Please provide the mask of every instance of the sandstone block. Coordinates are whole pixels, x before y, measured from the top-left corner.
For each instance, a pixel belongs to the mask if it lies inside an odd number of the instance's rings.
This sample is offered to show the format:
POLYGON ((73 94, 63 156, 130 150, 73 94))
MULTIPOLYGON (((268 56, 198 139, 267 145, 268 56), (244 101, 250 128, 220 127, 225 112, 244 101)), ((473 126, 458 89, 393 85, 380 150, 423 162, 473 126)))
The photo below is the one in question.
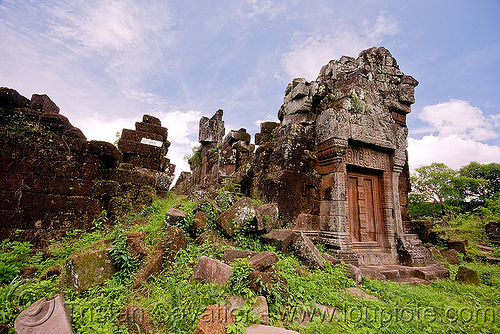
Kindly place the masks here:
POLYGON ((93 140, 89 142, 88 153, 96 155, 106 160, 105 162, 110 166, 116 166, 123 161, 123 153, 111 143, 102 141, 98 141, 93 140))
POLYGON ((461 254, 467 255, 466 248, 466 247, 468 244, 468 240, 466 239, 461 238, 457 238, 448 241, 448 246, 450 249, 454 249, 458 252, 463 253, 461 254))
POLYGON ((167 128, 156 125, 143 122, 135 122, 135 127, 137 131, 147 132, 155 134, 161 135, 164 141, 166 141, 168 137, 168 130, 167 128))
POLYGON ((31 100, 31 108, 40 112, 44 113, 59 114, 60 109, 59 108, 48 96, 44 94, 42 95, 37 94, 33 94, 31 100))
POLYGON ((431 266, 433 267, 425 267, 419 268, 415 270, 415 277, 429 281, 432 280, 444 278, 449 278, 450 274, 449 270, 447 269, 431 266))
MULTIPOLYGON (((253 312, 253 314, 261 319, 261 323, 268 325, 269 323, 269 313, 267 301, 264 296, 256 296, 256 302, 252 308, 251 312, 253 312)), ((247 302, 245 298, 235 295, 231 295, 226 304, 230 312, 234 314, 235 311, 243 307, 247 302)))
POLYGON ((106 180, 97 180, 94 184, 94 193, 96 197, 111 197, 116 196, 118 191, 119 185, 116 181, 106 180))
POLYGON ((253 256, 258 254, 257 252, 242 250, 230 248, 226 248, 222 257, 221 260, 226 263, 230 263, 239 258, 250 258, 253 256))
POLYGON ((260 123, 260 132, 264 134, 272 134, 275 129, 279 127, 279 123, 277 122, 273 122, 268 121, 260 123))
POLYGON ((134 289, 138 288, 142 283, 147 281, 151 276, 159 274, 162 271, 163 261, 164 248, 158 246, 155 250, 148 255, 142 267, 136 273, 134 277, 134 281, 133 286, 134 289))
POLYGON ((246 131, 246 129, 241 129, 237 131, 233 130, 232 130, 228 133, 224 140, 224 142, 228 142, 232 144, 236 142, 241 141, 248 143, 251 141, 251 136, 246 131))
POLYGON ((164 248, 165 246, 164 256, 165 264, 173 263, 178 252, 182 249, 187 249, 188 241, 181 229, 175 226, 171 226, 165 231, 164 248))
POLYGON ((256 218, 257 222, 256 227, 256 231, 266 233, 268 233, 277 225, 279 213, 278 206, 276 203, 274 203, 261 205, 256 208, 256 218))
POLYGON ((217 142, 221 143, 224 136, 225 130, 224 125, 224 121, 222 121, 223 112, 220 108, 211 118, 203 117, 200 119, 199 128, 199 142, 204 143, 217 143, 217 142))
POLYGON ((271 141, 273 137, 272 134, 260 133, 256 133, 255 136, 255 144, 258 145, 262 145, 271 141))
POLYGON ((291 230, 281 229, 274 229, 268 233, 261 236, 264 242, 268 243, 275 246, 279 250, 283 253, 286 253, 293 240, 295 236, 295 232, 291 230))
POLYGON ((226 236, 231 237, 237 232, 247 227, 252 230, 256 223, 256 210, 257 206, 249 197, 243 197, 225 211, 216 219, 216 223, 218 227, 226 236))
POLYGON ((100 250, 85 250, 81 253, 72 255, 65 264, 66 280, 69 285, 78 293, 85 291, 94 286, 102 284, 112 276, 116 271, 111 258, 107 249, 102 249, 100 250))
POLYGON ((128 129, 123 129, 121 133, 120 139, 126 140, 129 141, 138 142, 140 143, 144 138, 149 139, 155 141, 163 142, 164 140, 162 135, 154 133, 147 132, 128 129))
POLYGON ((472 269, 465 267, 461 266, 458 270, 455 280, 464 284, 477 285, 479 285, 480 281, 476 271, 472 269))
POLYGON ((204 282, 205 283, 216 283, 221 286, 225 284, 229 279, 232 272, 232 267, 228 265, 213 259, 209 258, 205 256, 202 256, 194 270, 191 280, 204 282))
POLYGON ((15 90, 10 88, 4 87, 0 87, 0 107, 7 108, 13 108, 26 107, 30 105, 30 100, 20 94, 15 90))
POLYGON ((145 123, 151 124, 159 126, 161 126, 161 122, 160 119, 154 116, 145 114, 146 115, 143 115, 142 121, 145 123))
POLYGON ((277 255, 273 252, 269 251, 265 251, 255 255, 250 258, 247 262, 250 267, 254 270, 262 271, 263 270, 269 267, 275 263, 279 260, 277 255))
POLYGON ((120 139, 118 142, 118 149, 127 154, 132 154, 146 157, 150 157, 159 159, 163 152, 162 147, 160 147, 153 145, 141 143, 120 139))
POLYGON ((165 222, 171 225, 175 226, 182 223, 185 218, 187 217, 187 213, 184 211, 177 209, 173 209, 173 208, 168 210, 165 216, 165 222))
POLYGON ((310 239, 302 232, 296 234, 292 243, 292 247, 294 248, 296 255, 300 258, 309 266, 324 269, 323 259, 321 255, 310 239))
POLYGON ((443 251, 442 254, 443 256, 449 264, 456 265, 460 264, 459 263, 459 260, 457 251, 454 249, 448 249, 450 250, 443 251))
POLYGON ((350 288, 346 288, 345 291, 352 296, 362 298, 366 300, 379 300, 378 298, 367 293, 361 289, 352 287, 350 288))
POLYGON ((70 314, 66 303, 61 295, 58 294, 52 299, 47 300, 43 298, 34 303, 20 313, 15 320, 14 325, 15 332, 19 334, 46 333, 72 334, 70 314))
POLYGON ((323 256, 323 259, 331 263, 332 265, 332 266, 343 263, 343 261, 334 257, 331 255, 327 253, 325 253, 321 256, 323 256))

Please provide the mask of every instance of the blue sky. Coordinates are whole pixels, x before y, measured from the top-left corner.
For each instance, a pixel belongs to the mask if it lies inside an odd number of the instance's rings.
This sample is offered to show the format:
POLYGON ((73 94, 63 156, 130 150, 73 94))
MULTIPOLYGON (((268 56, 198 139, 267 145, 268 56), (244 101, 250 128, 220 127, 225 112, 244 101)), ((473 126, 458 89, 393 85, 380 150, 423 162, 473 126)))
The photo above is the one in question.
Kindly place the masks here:
POLYGON ((403 72, 416 78, 420 83, 416 90, 416 102, 408 119, 410 165, 412 169, 436 161, 457 168, 471 161, 486 163, 500 160, 500 1, 429 1, 375 0, 341 1, 314 0, 302 1, 215 0, 197 1, 113 0, 105 1, 83 0, 0 0, 0 85, 14 88, 27 97, 34 93, 49 95, 73 124, 81 128, 89 139, 114 141, 116 132, 133 126, 146 113, 158 116, 169 130, 169 139, 172 143, 168 156, 177 166, 176 174, 189 168, 183 158, 197 142, 199 117, 210 116, 219 108, 223 109, 227 130, 245 127, 252 135, 258 131, 258 122, 265 120, 275 120, 288 82, 299 76, 313 81, 324 64, 343 55, 356 56, 364 49, 374 46, 385 46, 394 55, 403 72))

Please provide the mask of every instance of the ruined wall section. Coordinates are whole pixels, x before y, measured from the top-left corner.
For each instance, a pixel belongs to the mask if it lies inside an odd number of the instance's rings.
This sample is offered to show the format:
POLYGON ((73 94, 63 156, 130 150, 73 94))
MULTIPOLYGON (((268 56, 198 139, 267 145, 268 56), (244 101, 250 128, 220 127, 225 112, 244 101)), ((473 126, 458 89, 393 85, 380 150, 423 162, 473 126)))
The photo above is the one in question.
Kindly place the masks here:
POLYGON ((66 231, 76 229, 89 229, 96 218, 106 218, 111 222, 134 210, 139 210, 145 205, 150 204, 155 193, 155 179, 152 175, 136 169, 133 164, 123 162, 124 154, 111 143, 99 141, 88 141, 80 130, 71 125, 68 119, 59 113, 59 108, 45 95, 33 95, 30 101, 12 89, 0 88, 0 199, 0 238, 14 237, 40 245, 46 244, 50 239, 63 237, 66 231))

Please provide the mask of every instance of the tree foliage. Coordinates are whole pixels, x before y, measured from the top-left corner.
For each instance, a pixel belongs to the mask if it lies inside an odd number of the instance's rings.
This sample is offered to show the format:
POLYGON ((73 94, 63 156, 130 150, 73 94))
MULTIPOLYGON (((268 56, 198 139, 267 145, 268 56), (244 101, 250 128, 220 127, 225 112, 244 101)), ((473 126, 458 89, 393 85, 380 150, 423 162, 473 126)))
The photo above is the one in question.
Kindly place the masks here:
POLYGON ((477 208, 485 205, 487 200, 493 199, 500 194, 500 164, 496 163, 492 163, 484 165, 476 162, 472 162, 456 171, 442 163, 433 163, 430 165, 417 168, 410 178, 412 190, 409 196, 410 203, 409 208, 411 213, 415 216, 421 216, 441 214, 452 215, 456 212, 472 211, 477 208))

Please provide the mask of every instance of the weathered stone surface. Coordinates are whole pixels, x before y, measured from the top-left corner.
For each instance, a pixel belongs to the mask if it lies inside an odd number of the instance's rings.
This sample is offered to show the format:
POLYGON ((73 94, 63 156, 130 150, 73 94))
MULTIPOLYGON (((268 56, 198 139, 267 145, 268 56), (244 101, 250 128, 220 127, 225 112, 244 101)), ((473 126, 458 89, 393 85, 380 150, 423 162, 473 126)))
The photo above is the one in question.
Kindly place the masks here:
POLYGON ((251 251, 235 249, 231 248, 226 248, 222 257, 221 260, 226 263, 230 263, 239 258, 250 258, 258 254, 260 254, 259 253, 251 251))
POLYGON ((472 269, 465 267, 462 266, 458 269, 455 280, 458 282, 465 284, 475 285, 479 285, 480 281, 476 271, 472 269))
POLYGON ((327 253, 325 253, 321 256, 323 256, 323 259, 331 263, 333 266, 339 264, 343 263, 342 260, 338 259, 327 253))
POLYGON ((135 273, 134 279, 133 288, 136 289, 141 286, 141 284, 148 281, 150 277, 154 275, 158 275, 162 270, 164 260, 163 259, 164 252, 164 248, 158 246, 155 250, 148 254, 146 258, 142 267, 135 273))
POLYGON ((206 117, 202 117, 200 120, 199 129, 199 142, 209 142, 213 143, 222 142, 225 130, 224 126, 224 122, 222 120, 223 112, 220 108, 210 119, 206 117))
POLYGON ((279 260, 277 255, 273 252, 269 251, 265 251, 255 255, 250 258, 247 262, 250 267, 254 270, 261 271, 269 267, 275 263, 279 260))
POLYGON ((294 231, 285 229, 274 229, 268 233, 261 236, 261 239, 265 242, 273 245, 279 250, 283 253, 287 253, 288 249, 292 242, 294 238, 296 233, 294 231))
POLYGON ((467 253, 466 248, 468 244, 468 239, 458 238, 457 239, 453 239, 448 241, 448 246, 450 249, 454 249, 458 252, 463 253, 461 254, 467 255, 467 253))
POLYGON ((298 334, 298 332, 290 330, 287 330, 283 328, 271 326, 255 324, 245 328, 245 334, 298 334))
POLYGON ((443 252, 442 253, 443 256, 449 264, 456 265, 458 265, 460 262, 458 256, 458 254, 456 250, 452 248, 443 252))
POLYGON ((137 131, 147 132, 156 134, 161 135, 164 141, 166 141, 168 137, 168 129, 157 125, 143 122, 135 122, 135 127, 137 131))
POLYGON ((429 267, 417 268, 415 271, 415 277, 422 279, 424 279, 428 281, 438 279, 445 279, 450 277, 450 273, 448 269, 432 266, 434 267, 429 267))
POLYGON ((267 121, 265 122, 260 123, 260 132, 264 134, 271 134, 279 127, 279 123, 277 122, 276 122, 267 121))
POLYGON ((323 259, 317 248, 316 248, 312 242, 302 231, 296 234, 294 239, 292 243, 292 247, 293 247, 297 256, 301 259, 308 265, 317 268, 324 268, 323 259))
POLYGON ((195 329, 194 334, 226 334, 227 332, 226 327, 229 325, 234 324, 235 320, 235 316, 231 313, 225 305, 208 305, 195 329))
POLYGON ((147 256, 148 255, 148 251, 146 246, 145 245, 143 240, 137 237, 133 237, 129 236, 131 237, 127 237, 127 241, 128 251, 131 258, 135 260, 141 260, 147 256))
POLYGON ((165 265, 169 265, 174 262, 176 254, 182 249, 187 249, 188 241, 181 229, 176 226, 170 226, 165 233, 164 246, 165 250, 163 255, 165 265))
POLYGON ((29 266, 31 267, 26 267, 21 269, 19 274, 22 278, 27 279, 25 278, 30 278, 36 273, 37 269, 36 267, 33 267, 29 266))
POLYGON ((39 111, 43 113, 59 114, 60 109, 59 108, 48 96, 44 94, 42 95, 37 94, 33 94, 31 100, 31 108, 35 110, 39 111))
POLYGON ((274 227, 278 225, 279 213, 277 204, 273 203, 271 204, 266 204, 256 207, 256 218, 257 222, 256 227, 256 231, 264 233, 269 233, 274 227))
POLYGON ((205 283, 216 283, 221 286, 225 284, 229 279, 232 272, 232 267, 228 265, 207 257, 206 256, 202 256, 194 270, 191 280, 204 282, 205 283))
POLYGON ((61 267, 60 265, 57 265, 50 267, 47 271, 40 276, 40 280, 45 280, 53 276, 62 274, 61 273, 61 267))
POLYGON ((85 250, 80 253, 72 255, 65 264, 66 278, 68 284, 78 293, 85 291, 94 286, 102 284, 112 276, 117 271, 109 254, 108 249, 102 249, 100 250, 85 250))
POLYGON ((34 303, 24 310, 17 317, 14 323, 14 328, 17 334, 22 334, 45 333, 72 334, 71 325, 70 314, 66 303, 61 295, 58 294, 52 299, 47 300, 43 298, 34 303))
POLYGON ((346 288, 345 291, 352 296, 362 298, 366 300, 379 300, 378 298, 367 293, 361 289, 353 287, 349 288, 346 288))
POLYGON ((8 109, 15 108, 26 107, 30 105, 30 100, 20 94, 15 90, 10 88, 4 87, 0 87, 0 107, 3 108, 10 108, 8 109))
POLYGON ((184 220, 187 215, 188 214, 184 211, 177 209, 173 209, 173 208, 168 210, 165 216, 165 222, 166 222, 171 225, 176 225, 180 223, 184 220))
POLYGON ((157 117, 150 115, 144 114, 142 120, 144 123, 153 124, 159 126, 161 126, 161 121, 157 117))
POLYGON ((193 235, 197 235, 204 231, 208 222, 208 217, 206 213, 201 211, 197 211, 194 217, 194 222, 192 226, 191 227, 191 231, 190 231, 193 235))
POLYGON ((345 264, 346 268, 345 272, 347 277, 353 279, 357 285, 361 284, 362 282, 362 275, 361 270, 357 267, 351 264, 345 264))
POLYGON ((256 210, 257 206, 249 197, 243 197, 235 203, 227 210, 222 213, 216 220, 217 226, 226 236, 231 237, 236 233, 241 230, 248 227, 250 230, 254 229, 256 221, 256 210))

